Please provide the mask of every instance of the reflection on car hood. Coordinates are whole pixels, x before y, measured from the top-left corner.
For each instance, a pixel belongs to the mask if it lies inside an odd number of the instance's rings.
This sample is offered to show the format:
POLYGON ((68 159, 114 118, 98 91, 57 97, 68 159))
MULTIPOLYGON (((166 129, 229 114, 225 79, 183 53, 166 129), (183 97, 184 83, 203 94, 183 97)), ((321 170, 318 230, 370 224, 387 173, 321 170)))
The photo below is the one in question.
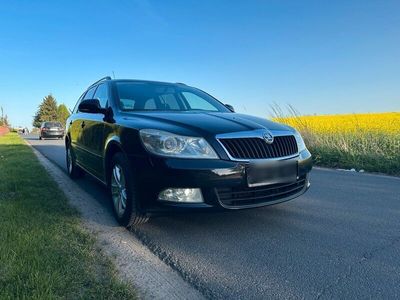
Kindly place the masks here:
POLYGON ((276 131, 293 131, 290 127, 262 118, 242 114, 234 113, 205 112, 136 112, 132 114, 124 114, 125 120, 128 121, 140 120, 139 124, 141 128, 151 128, 163 130, 168 130, 171 128, 180 128, 204 134, 213 135, 217 134, 235 132, 256 130, 257 129, 266 129, 276 131))

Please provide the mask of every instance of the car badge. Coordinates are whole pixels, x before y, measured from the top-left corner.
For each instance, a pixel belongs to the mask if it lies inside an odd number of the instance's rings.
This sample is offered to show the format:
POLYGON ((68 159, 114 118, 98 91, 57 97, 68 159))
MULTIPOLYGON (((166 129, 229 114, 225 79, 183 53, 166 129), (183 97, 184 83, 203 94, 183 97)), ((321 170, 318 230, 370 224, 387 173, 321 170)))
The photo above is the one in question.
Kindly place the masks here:
POLYGON ((274 138, 271 132, 267 131, 266 130, 263 134, 263 138, 267 144, 272 144, 274 140, 274 138))

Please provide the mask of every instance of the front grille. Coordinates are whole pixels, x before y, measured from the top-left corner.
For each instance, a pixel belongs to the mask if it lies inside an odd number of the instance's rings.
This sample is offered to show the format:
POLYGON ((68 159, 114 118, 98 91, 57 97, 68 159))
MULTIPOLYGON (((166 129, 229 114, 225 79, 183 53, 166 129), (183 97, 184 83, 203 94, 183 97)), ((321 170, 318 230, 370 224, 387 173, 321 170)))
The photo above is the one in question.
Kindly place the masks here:
POLYGON ((232 158, 239 159, 257 159, 276 158, 288 156, 296 154, 298 150, 296 140, 294 136, 290 135, 288 136, 275 136, 272 144, 268 144, 264 139, 260 138, 228 138, 220 139, 220 141, 229 153, 232 158))
POLYGON ((306 184, 306 176, 302 176, 297 181, 290 183, 286 183, 276 184, 259 187, 240 187, 218 188, 216 189, 219 200, 223 206, 228 207, 257 206, 256 205, 268 204, 270 202, 286 198, 294 195, 302 191, 306 184))

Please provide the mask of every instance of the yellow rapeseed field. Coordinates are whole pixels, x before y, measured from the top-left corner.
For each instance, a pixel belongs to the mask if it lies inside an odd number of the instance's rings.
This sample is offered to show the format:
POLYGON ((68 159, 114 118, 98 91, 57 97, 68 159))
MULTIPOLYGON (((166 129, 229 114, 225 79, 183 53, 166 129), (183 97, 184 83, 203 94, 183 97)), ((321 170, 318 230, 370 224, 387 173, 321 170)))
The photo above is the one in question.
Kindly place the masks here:
POLYGON ((302 116, 284 117, 277 118, 281 122, 285 123, 301 130, 306 129, 319 134, 338 133, 354 133, 358 131, 392 134, 400 134, 400 112, 391 112, 389 113, 378 113, 356 114, 330 115, 308 116, 302 116))
POLYGON ((333 115, 305 116, 298 115, 294 109, 290 108, 289 115, 284 115, 279 107, 274 109, 275 115, 274 120, 283 123, 290 125, 300 131, 308 147, 313 155, 315 163, 324 166, 339 168, 353 168, 357 170, 363 170, 398 175, 400 175, 400 112, 333 115))

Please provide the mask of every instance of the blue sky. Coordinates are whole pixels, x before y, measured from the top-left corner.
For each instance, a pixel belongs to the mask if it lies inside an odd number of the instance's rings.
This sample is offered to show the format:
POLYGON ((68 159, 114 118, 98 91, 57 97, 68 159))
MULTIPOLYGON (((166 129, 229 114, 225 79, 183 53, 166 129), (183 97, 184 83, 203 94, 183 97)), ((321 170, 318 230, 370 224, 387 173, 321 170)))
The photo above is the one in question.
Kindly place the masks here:
POLYGON ((8 114, 13 125, 30 126, 37 107, 45 95, 52 93, 58 101, 72 108, 80 95, 89 84, 101 77, 115 73, 116 78, 134 78, 186 83, 201 88, 226 103, 230 103, 240 112, 261 116, 269 116, 270 106, 274 102, 282 105, 291 104, 304 114, 314 114, 391 111, 400 111, 400 1, 189 1, 135 1, 6 1, 0 7, 0 104, 8 114))

